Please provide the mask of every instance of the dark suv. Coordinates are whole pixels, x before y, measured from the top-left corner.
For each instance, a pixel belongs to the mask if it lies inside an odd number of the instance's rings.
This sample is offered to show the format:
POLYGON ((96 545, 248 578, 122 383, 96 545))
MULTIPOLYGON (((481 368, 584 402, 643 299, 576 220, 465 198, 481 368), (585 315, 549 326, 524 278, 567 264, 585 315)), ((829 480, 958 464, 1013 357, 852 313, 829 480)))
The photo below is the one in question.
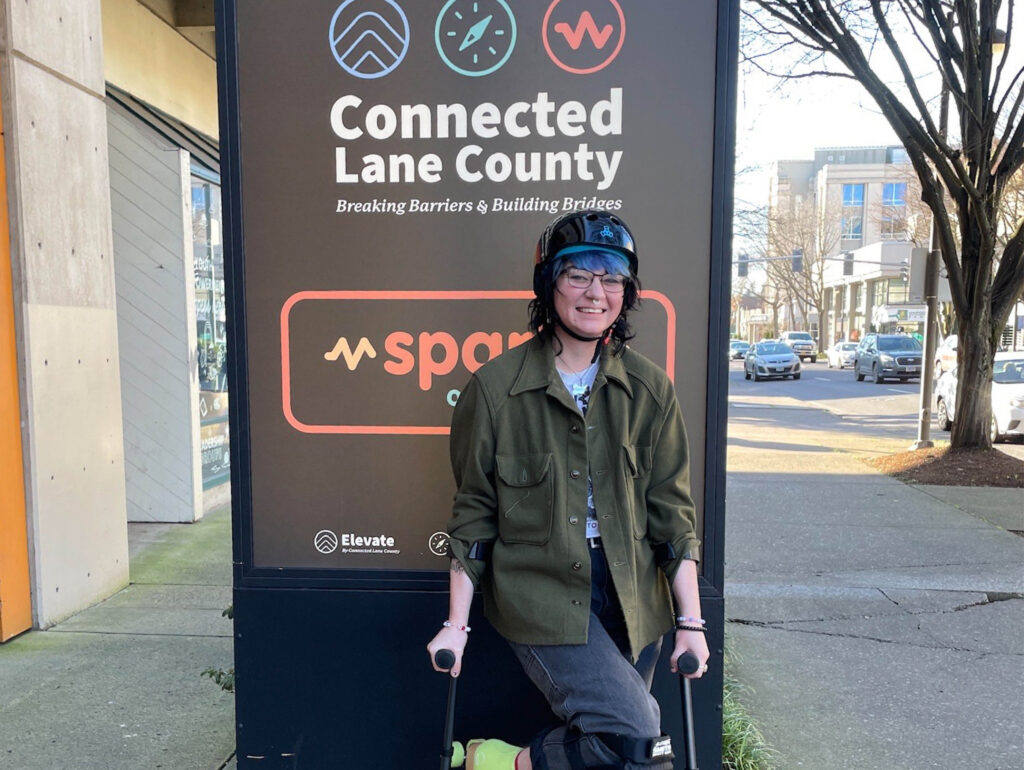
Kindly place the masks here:
POLYGON ((871 333, 866 335, 859 344, 855 354, 854 371, 857 381, 863 381, 866 375, 870 375, 878 385, 888 379, 897 379, 903 383, 912 378, 920 378, 923 352, 921 344, 915 338, 902 334, 881 334, 871 333))

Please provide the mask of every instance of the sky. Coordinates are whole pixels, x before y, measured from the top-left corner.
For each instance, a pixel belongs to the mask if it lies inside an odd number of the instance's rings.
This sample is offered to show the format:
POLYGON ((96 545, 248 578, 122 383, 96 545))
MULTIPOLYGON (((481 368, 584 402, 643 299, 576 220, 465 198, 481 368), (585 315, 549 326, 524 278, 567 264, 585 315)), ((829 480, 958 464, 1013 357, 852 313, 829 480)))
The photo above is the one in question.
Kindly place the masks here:
MULTIPOLYGON (((739 71, 737 114, 737 170, 752 169, 738 174, 736 181, 737 206, 767 204, 769 180, 768 166, 773 160, 811 159, 815 148, 842 146, 871 146, 900 144, 894 133, 864 89, 856 82, 843 78, 819 77, 785 81, 761 73, 743 63, 742 56, 739 71)), ((911 37, 900 48, 917 76, 918 89, 930 103, 937 105, 941 85, 933 63, 923 53, 919 45, 911 37)), ((885 53, 884 46, 878 46, 879 57, 872 57, 876 70, 897 89, 901 88, 902 77, 885 53)), ((1007 75, 1024 66, 1024 46, 1017 38, 1005 53, 1007 75)), ((1004 18, 1000 25, 1005 29, 1007 25, 1004 18)))
POLYGON ((895 134, 859 85, 834 78, 808 79, 781 85, 777 81, 759 73, 741 73, 737 111, 737 169, 736 198, 754 205, 767 203, 769 184, 768 166, 773 160, 811 159, 815 148, 838 146, 869 146, 899 144, 895 134))

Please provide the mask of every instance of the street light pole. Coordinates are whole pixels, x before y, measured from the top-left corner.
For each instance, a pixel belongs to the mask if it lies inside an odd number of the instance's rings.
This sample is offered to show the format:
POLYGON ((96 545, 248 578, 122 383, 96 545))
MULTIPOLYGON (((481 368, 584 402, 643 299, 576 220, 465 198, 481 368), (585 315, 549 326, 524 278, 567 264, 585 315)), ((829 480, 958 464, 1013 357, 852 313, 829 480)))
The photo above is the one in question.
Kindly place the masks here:
MULTIPOLYGON (((919 405, 919 420, 917 440, 909 448, 915 450, 934 447, 934 443, 930 439, 931 415, 931 404, 933 388, 933 363, 936 347, 938 327, 937 321, 938 309, 937 297, 939 265, 941 258, 941 244, 938 219, 933 212, 930 247, 926 258, 924 288, 926 307, 926 318, 924 336, 924 351, 922 359, 921 383, 919 405)), ((939 132, 942 139, 946 140, 950 92, 947 82, 943 79, 941 95, 939 132)))

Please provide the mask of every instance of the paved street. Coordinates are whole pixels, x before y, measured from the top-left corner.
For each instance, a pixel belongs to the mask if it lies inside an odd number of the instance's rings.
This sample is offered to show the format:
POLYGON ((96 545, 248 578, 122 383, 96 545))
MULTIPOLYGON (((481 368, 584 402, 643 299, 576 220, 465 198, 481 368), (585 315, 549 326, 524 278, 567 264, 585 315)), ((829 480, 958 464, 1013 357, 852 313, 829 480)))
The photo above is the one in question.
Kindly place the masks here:
MULTIPOLYGON (((861 459, 907 448, 916 435, 917 385, 857 383, 851 371, 830 371, 824 363, 806 365, 801 381, 745 381, 739 361, 731 365, 726 535, 726 631, 735 655, 732 671, 751 689, 742 696, 778 752, 778 768, 876 768, 880 770, 1020 770, 1024 729, 1024 647, 1019 630, 1024 624, 1024 537, 1024 495, 1018 490, 909 486, 873 471, 861 459)), ((1024 449, 1020 444, 1000 446, 1014 455, 1024 449)))
MULTIPOLYGON (((811 407, 824 410, 843 419, 839 429, 856 431, 868 436, 906 439, 904 449, 917 437, 920 384, 916 379, 906 383, 886 382, 878 386, 869 377, 858 383, 851 368, 830 370, 824 361, 803 364, 802 380, 767 380, 760 382, 744 379, 742 361, 731 361, 729 382, 730 392, 730 409, 741 409, 756 405, 811 407)), ((997 449, 1024 460, 1024 444, 1018 440, 997 445, 997 449)), ((938 429, 932 415, 931 439, 938 442, 949 441, 949 433, 938 429)))

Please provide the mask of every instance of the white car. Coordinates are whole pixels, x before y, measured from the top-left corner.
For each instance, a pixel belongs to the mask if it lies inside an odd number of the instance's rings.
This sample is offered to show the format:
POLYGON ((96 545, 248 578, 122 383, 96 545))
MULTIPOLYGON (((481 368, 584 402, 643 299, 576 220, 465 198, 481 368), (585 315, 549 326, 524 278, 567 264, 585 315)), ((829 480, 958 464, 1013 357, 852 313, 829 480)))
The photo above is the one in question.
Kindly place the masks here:
MULTIPOLYGON (((993 366, 991 438, 994 444, 1009 436, 1024 435, 1024 352, 996 353, 993 366)), ((935 388, 936 400, 936 416, 939 427, 943 430, 950 430, 955 417, 958 366, 940 376, 935 388)))
POLYGON ((843 368, 853 365, 857 347, 857 343, 846 341, 838 341, 826 351, 828 362, 828 368, 843 368))

